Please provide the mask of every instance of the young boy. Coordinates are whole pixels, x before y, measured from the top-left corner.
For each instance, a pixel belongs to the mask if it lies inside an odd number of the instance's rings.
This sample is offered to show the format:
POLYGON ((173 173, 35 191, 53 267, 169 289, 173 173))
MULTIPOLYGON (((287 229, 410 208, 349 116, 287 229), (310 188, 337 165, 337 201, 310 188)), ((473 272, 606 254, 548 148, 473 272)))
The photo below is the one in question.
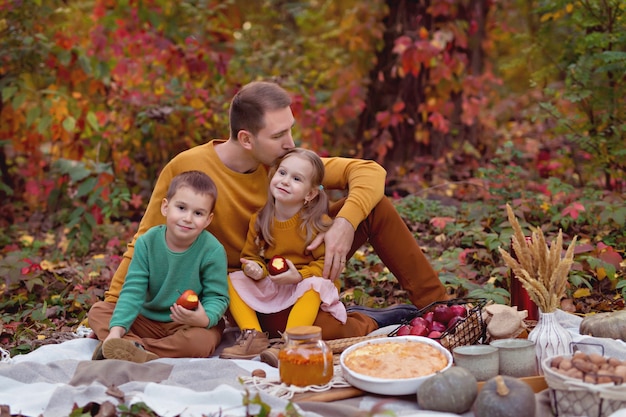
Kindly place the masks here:
POLYGON ((213 211, 217 197, 217 188, 209 176, 199 171, 187 171, 178 175, 172 180, 167 193, 161 204, 161 212, 165 219, 165 224, 153 227, 137 239, 134 256, 108 327, 109 333, 94 353, 94 359, 118 359, 141 363, 161 357, 209 357, 220 343, 224 324, 221 319, 229 304, 226 254, 223 246, 212 234, 205 230, 214 217, 213 211), (197 293, 199 302, 196 310, 189 310, 175 302, 188 288, 197 293))

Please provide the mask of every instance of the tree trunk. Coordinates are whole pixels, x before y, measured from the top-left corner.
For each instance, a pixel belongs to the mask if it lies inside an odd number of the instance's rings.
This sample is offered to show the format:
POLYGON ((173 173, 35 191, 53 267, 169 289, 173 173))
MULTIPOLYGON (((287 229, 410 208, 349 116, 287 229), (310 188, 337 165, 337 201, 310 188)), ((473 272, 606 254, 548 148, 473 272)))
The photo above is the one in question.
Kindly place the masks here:
POLYGON ((446 53, 466 56, 464 72, 455 76, 461 78, 471 75, 478 76, 483 72, 484 60, 483 42, 485 38, 485 23, 490 0, 470 0, 454 2, 455 6, 449 6, 449 14, 439 13, 435 16, 431 15, 432 7, 440 5, 436 0, 387 0, 389 12, 385 20, 384 46, 377 56, 377 63, 370 75, 371 82, 364 109, 360 116, 357 135, 362 141, 361 157, 377 160, 391 172, 401 167, 421 173, 428 180, 429 173, 435 161, 448 153, 452 148, 459 149, 465 140, 478 148, 480 127, 478 121, 469 126, 462 123, 464 92, 459 89, 446 93, 449 111, 446 116, 450 129, 446 132, 436 130, 428 118, 431 114, 423 110, 429 97, 436 96, 440 87, 431 80, 433 68, 421 64, 418 74, 398 75, 399 56, 393 51, 397 38, 407 36, 413 41, 420 40, 420 30, 426 30, 430 41, 433 42, 433 34, 439 30, 453 25, 459 29, 458 21, 467 22, 462 26, 468 28, 466 47, 461 48, 453 38, 446 53), (375 116, 381 112, 389 112, 396 102, 404 102, 403 117, 399 123, 385 128, 381 127, 375 116))

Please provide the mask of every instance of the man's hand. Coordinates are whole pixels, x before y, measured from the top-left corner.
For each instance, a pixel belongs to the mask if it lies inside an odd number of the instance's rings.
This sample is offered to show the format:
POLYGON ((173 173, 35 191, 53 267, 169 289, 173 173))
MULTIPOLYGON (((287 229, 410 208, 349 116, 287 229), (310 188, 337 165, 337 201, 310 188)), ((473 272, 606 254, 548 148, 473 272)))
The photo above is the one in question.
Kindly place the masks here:
POLYGON ((289 259, 285 259, 289 268, 288 270, 284 272, 277 275, 268 275, 268 278, 278 285, 283 285, 296 284, 302 281, 303 278, 293 263, 289 259))
POLYGON ((326 232, 317 236, 306 249, 313 250, 325 241, 325 261, 324 265, 323 276, 333 281, 338 278, 345 267, 347 255, 351 249, 355 234, 355 230, 349 221, 341 217, 336 217, 330 229, 326 232))
POLYGON ((173 321, 177 323, 197 327, 206 327, 210 324, 204 308, 201 302, 196 310, 189 310, 177 304, 173 304, 170 308, 171 313, 170 316, 173 321))

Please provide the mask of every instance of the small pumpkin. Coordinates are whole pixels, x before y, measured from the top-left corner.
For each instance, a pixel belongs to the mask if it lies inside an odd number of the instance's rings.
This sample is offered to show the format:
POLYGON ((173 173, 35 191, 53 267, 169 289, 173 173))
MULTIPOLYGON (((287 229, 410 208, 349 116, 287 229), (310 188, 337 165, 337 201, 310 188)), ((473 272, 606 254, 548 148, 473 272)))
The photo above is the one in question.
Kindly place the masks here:
POLYGON ((423 382, 417 389, 417 401, 420 409, 445 412, 460 414, 469 411, 477 395, 477 382, 475 377, 465 368, 458 366, 454 366, 437 373, 423 382))
POLYGON ((473 411, 476 417, 534 417, 536 412, 536 402, 534 393, 531 387, 525 383, 513 377, 498 375, 486 382, 477 396, 473 406, 473 411))
POLYGON ((621 310, 617 311, 604 313, 599 313, 585 317, 580 324, 579 331, 581 335, 590 335, 596 337, 611 338, 626 341, 626 310, 621 310))

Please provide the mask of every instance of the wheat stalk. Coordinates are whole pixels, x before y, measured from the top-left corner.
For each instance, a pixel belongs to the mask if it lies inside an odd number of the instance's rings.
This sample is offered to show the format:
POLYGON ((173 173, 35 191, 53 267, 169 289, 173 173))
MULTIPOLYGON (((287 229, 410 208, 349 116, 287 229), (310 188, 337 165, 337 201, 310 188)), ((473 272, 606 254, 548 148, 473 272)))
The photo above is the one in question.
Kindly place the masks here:
POLYGON ((508 218, 513 228, 512 245, 517 260, 510 254, 501 248, 498 249, 506 264, 521 283, 540 310, 545 313, 552 312, 559 308, 561 299, 565 296, 568 280, 568 276, 573 260, 574 250, 577 236, 574 237, 563 258, 561 258, 563 239, 561 229, 550 247, 546 242, 544 234, 540 228, 535 228, 532 233, 532 240, 527 242, 524 234, 509 204, 506 205, 508 218))

